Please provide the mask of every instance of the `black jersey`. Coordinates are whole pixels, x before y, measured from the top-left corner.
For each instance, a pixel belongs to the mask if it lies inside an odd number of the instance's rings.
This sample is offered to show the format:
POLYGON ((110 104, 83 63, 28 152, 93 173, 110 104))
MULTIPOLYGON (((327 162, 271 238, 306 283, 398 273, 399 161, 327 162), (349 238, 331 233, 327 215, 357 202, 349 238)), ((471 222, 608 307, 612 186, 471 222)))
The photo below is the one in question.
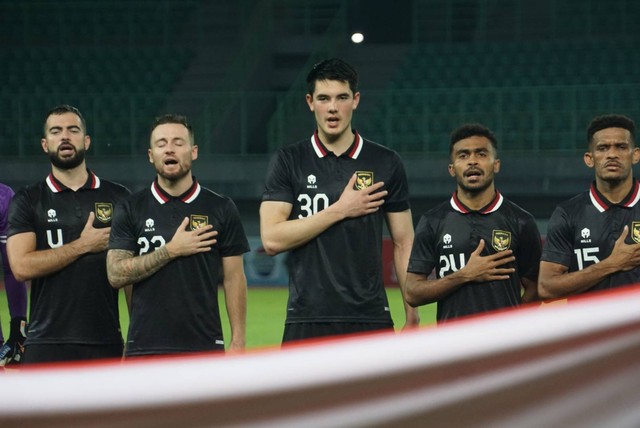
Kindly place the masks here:
POLYGON ((354 144, 338 158, 324 146, 315 133, 311 138, 279 150, 271 160, 267 175, 263 201, 283 201, 293 204, 290 219, 308 217, 326 208, 338 200, 351 176, 357 174, 356 188, 364 188, 382 180, 388 193, 380 210, 373 214, 347 219, 333 225, 308 243, 290 251, 288 262, 290 273, 290 288, 286 323, 303 322, 357 322, 392 323, 382 277, 382 238, 384 212, 401 212, 409 208, 407 180, 403 165, 397 153, 378 144, 363 139, 355 132, 354 144))
POLYGON ((230 198, 219 195, 203 187, 195 180, 188 191, 178 197, 169 196, 155 180, 149 188, 133 194, 123 202, 114 219, 110 239, 110 249, 120 249, 134 252, 136 256, 150 252, 170 241, 184 218, 189 218, 188 230, 210 224, 218 232, 217 241, 211 251, 174 259, 153 275, 133 285, 131 316, 126 347, 126 355, 160 354, 203 351, 221 349, 223 342, 217 295, 220 279, 222 258, 240 255, 250 250, 236 206, 230 198))
MULTIPOLYGON (((118 294, 109 284, 106 272, 106 251, 98 253, 85 254, 69 265, 52 274, 31 280, 29 330, 26 344, 84 344, 99 345, 123 343, 119 325, 118 294)), ((125 187, 99 178, 89 170, 89 177, 86 184, 76 191, 67 188, 51 174, 43 181, 22 189, 15 194, 10 206, 8 236, 29 232, 36 233, 36 250, 45 250, 59 247, 78 239, 85 225, 90 211, 95 213, 94 228, 110 227, 114 212, 118 210, 116 204, 130 193, 125 187)))
MULTIPOLYGON (((618 204, 611 203, 597 190, 594 182, 590 189, 557 206, 550 219, 541 260, 563 265, 569 268, 569 273, 581 270, 608 257, 612 252, 615 242, 619 237, 625 225, 629 225, 629 234, 625 240, 626 244, 640 243, 640 185, 636 179, 629 194, 618 204)), ((630 271, 620 271, 608 276, 589 290, 602 290, 640 282, 640 266, 630 271)))
POLYGON ((478 211, 472 211, 460 202, 455 193, 450 200, 425 213, 421 218, 418 224, 408 268, 409 272, 428 276, 435 267, 436 278, 442 278, 464 267, 473 251, 478 247, 481 238, 485 240, 485 247, 481 255, 485 256, 509 249, 513 251, 516 261, 503 266, 516 268, 508 280, 485 282, 473 282, 463 285, 437 302, 437 318, 439 322, 459 317, 507 307, 519 306, 522 291, 521 278, 527 278, 535 281, 538 277, 541 243, 539 231, 532 215, 496 192, 496 196, 490 204, 478 211))

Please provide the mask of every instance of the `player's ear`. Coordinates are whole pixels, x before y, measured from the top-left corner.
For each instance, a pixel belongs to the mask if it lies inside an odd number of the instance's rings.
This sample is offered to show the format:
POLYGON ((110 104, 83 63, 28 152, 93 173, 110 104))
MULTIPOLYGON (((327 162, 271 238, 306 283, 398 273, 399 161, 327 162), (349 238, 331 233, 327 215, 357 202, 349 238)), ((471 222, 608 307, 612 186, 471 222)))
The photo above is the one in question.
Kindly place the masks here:
POLYGON ((453 164, 449 164, 448 166, 448 170, 451 177, 455 177, 455 172, 453 164))
POLYGON ((310 110, 311 111, 313 112, 314 111, 313 102, 313 98, 312 94, 306 94, 306 101, 310 110))
POLYGON ((150 147, 148 150, 148 155, 149 161, 152 165, 154 163, 153 160, 152 155, 152 151, 150 147))
POLYGON ((198 146, 194 144, 191 150, 192 156, 192 160, 196 160, 198 157, 198 146))
POLYGON ((84 145, 85 151, 88 150, 91 144, 91 139, 89 135, 85 135, 84 140, 84 145))
POLYGON ((47 153, 48 151, 47 146, 47 142, 46 138, 42 138, 41 141, 41 146, 44 152, 47 153))
POLYGON ((634 146, 632 150, 633 150, 632 157, 632 163, 634 164, 638 164, 636 163, 640 162, 640 148, 634 146))
POLYGON ((594 162, 592 153, 588 151, 589 152, 585 152, 585 153, 583 156, 584 163, 590 168, 593 168, 594 166, 594 162))
POLYGON ((496 173, 497 173, 501 170, 500 169, 501 164, 500 159, 495 159, 494 162, 493 172, 496 173))
POLYGON ((353 110, 357 109, 358 103, 359 105, 360 97, 360 92, 356 92, 353 97, 353 110))

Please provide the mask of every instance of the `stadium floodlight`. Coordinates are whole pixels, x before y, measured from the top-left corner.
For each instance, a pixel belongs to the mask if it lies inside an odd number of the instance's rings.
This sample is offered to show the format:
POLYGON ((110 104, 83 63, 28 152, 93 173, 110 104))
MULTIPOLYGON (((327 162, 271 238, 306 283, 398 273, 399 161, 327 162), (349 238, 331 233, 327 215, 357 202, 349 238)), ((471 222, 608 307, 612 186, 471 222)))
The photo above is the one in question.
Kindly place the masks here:
POLYGON ((362 33, 358 32, 354 32, 351 36, 351 41, 356 44, 362 43, 364 39, 364 35, 362 33))

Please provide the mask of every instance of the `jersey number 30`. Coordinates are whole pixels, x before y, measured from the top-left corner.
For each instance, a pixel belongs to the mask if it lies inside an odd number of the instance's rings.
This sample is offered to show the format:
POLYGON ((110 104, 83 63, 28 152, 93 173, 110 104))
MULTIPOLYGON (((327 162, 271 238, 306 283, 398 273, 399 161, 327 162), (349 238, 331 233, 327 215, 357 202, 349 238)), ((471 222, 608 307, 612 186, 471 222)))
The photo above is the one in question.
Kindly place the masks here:
POLYGON ((307 194, 301 194, 298 196, 298 200, 301 204, 300 209, 304 212, 300 214, 299 213, 298 218, 302 218, 311 216, 324 209, 329 206, 329 199, 326 194, 322 193, 318 193, 311 198, 311 196, 307 194))

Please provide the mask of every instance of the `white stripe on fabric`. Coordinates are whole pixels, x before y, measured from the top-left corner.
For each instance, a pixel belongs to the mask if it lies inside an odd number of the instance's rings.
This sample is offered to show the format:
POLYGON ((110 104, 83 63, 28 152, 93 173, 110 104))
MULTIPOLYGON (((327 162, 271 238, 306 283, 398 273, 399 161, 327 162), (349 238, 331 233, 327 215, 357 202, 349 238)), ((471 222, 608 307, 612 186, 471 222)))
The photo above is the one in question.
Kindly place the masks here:
POLYGON ((190 203, 195 200, 201 191, 201 187, 200 187, 199 183, 196 183, 196 188, 192 196, 191 196, 187 199, 183 201, 186 203, 190 203))
POLYGON ((591 198, 592 203, 600 213, 606 211, 606 207, 603 207, 594 196, 593 192, 591 190, 589 193, 590 200, 591 198))
POLYGON ((161 204, 164 204, 165 202, 165 201, 157 191, 155 188, 154 184, 152 182, 151 187, 151 191, 156 200, 161 204))
POLYGON ((51 175, 48 175, 45 181, 48 186, 53 193, 58 193, 59 191, 52 180, 51 175))
POLYGON ((312 146, 318 157, 322 158, 326 155, 323 154, 318 142, 315 137, 315 134, 311 136, 311 142, 312 146))

